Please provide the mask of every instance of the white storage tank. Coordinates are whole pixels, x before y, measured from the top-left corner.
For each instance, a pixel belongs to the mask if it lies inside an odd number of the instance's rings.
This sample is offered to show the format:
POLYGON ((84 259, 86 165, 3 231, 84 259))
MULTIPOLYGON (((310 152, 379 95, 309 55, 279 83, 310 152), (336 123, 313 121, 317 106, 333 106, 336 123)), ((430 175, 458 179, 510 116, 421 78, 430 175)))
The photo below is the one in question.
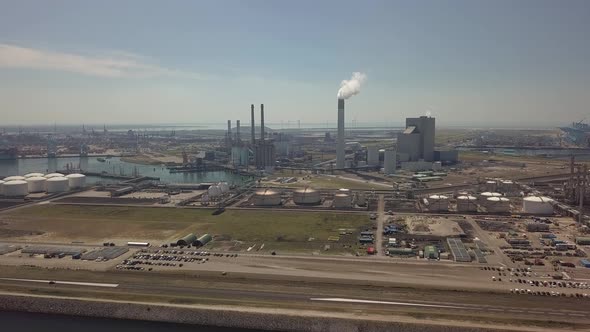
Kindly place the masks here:
POLYGON ((311 205, 312 204, 319 204, 321 200, 320 193, 316 190, 307 186, 306 188, 296 189, 293 193, 293 202, 298 205, 303 204, 311 205))
POLYGON ((220 182, 219 185, 220 188, 222 193, 226 193, 229 192, 229 185, 225 182, 220 182))
POLYGON ((29 173, 24 175, 25 178, 36 177, 42 177, 45 175, 42 173, 37 173, 33 172, 35 173, 29 173))
POLYGON ((213 185, 209 187, 207 192, 209 197, 211 198, 215 198, 221 195, 222 193, 221 188, 217 185, 213 185))
POLYGON ((489 197, 487 200, 486 206, 487 212, 492 213, 506 213, 510 212, 510 201, 508 198, 502 197, 489 197))
POLYGON ((391 174, 395 173, 397 160, 396 159, 396 151, 392 150, 385 150, 384 153, 384 174, 391 174))
POLYGON ((366 195, 364 191, 358 191, 356 194, 356 204, 360 206, 365 206, 367 202, 366 195))
POLYGON ((429 211, 448 211, 449 204, 449 200, 447 196, 443 195, 432 195, 428 197, 428 201, 429 205, 428 204, 429 211))
POLYGON ((271 189, 263 189, 256 192, 253 196, 253 204, 257 206, 275 206, 281 204, 281 198, 280 193, 276 191, 271 189))
POLYGON ((55 176, 47 179, 46 184, 47 192, 50 193, 56 193, 65 192, 69 190, 69 182, 68 178, 62 176, 62 177, 55 176))
POLYGON ((466 195, 462 195, 457 197, 457 211, 460 212, 477 212, 477 198, 474 196, 466 195))
POLYGON ((351 208, 352 204, 352 200, 350 194, 346 193, 339 192, 334 195, 333 203, 332 204, 334 208, 351 208))
POLYGON ((79 189, 85 187, 86 183, 86 176, 83 174, 73 173, 75 174, 70 174, 66 176, 69 182, 69 188, 72 189, 79 189))
POLYGON ((3 179, 5 182, 19 180, 17 181, 21 181, 25 180, 25 177, 21 176, 9 176, 3 179))
POLYGON ((28 184, 28 192, 30 193, 34 193, 45 192, 46 190, 46 183, 47 179, 45 177, 33 176, 34 177, 29 177, 25 180, 28 184))
POLYGON ((26 196, 28 193, 28 185, 26 181, 22 180, 11 180, 13 181, 8 181, 4 183, 3 182, 2 188, 3 186, 3 192, 5 196, 12 197, 26 196))
POLYGON ((488 192, 495 192, 497 189, 497 182, 494 180, 487 180, 484 186, 484 190, 488 192))
POLYGON ((500 188, 502 192, 507 193, 514 193, 518 191, 518 187, 513 181, 509 180, 503 180, 502 182, 501 180, 500 188))
POLYGON ((48 179, 55 177, 64 177, 64 174, 58 173, 48 173, 50 174, 46 174, 44 177, 48 179))
POLYGON ((523 198, 523 212, 525 213, 541 215, 550 215, 554 213, 553 200, 547 197, 539 196, 528 196, 523 198))
POLYGON ((480 204, 485 206, 487 203, 487 199, 493 197, 499 197, 503 196, 499 193, 495 192, 491 192, 487 191, 489 192, 484 192, 480 194, 480 204))
POLYGON ((372 166, 380 165, 379 164, 379 149, 375 146, 369 146, 367 149, 367 165, 372 166))

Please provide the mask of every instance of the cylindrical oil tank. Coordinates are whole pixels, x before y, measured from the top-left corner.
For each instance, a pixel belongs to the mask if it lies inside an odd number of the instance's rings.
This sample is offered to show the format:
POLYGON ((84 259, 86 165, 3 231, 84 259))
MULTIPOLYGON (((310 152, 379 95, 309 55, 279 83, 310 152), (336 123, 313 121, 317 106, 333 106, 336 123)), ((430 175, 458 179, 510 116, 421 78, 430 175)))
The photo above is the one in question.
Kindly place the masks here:
POLYGON ((334 195, 333 203, 333 207, 338 208, 350 208, 352 204, 352 200, 350 195, 346 193, 341 193, 339 192, 334 195))
POLYGON ((0 181, 0 195, 3 195, 3 185, 5 181, 1 180, 0 181))
POLYGON ((503 196, 501 194, 496 192, 492 192, 486 191, 487 192, 482 192, 479 197, 480 201, 480 204, 485 206, 487 203, 487 199, 493 197, 499 197, 503 196))
POLYGON ((45 177, 33 176, 34 177, 29 177, 25 180, 28 184, 28 192, 31 193, 35 193, 42 192, 46 191, 46 183, 47 179, 45 177))
POLYGON ((457 197, 457 211, 460 212, 476 212, 477 210, 477 198, 473 196, 467 195, 462 195, 457 197))
POLYGON ((395 173, 396 169, 396 151, 392 150, 385 150, 384 153, 384 174, 391 174, 395 173))
POLYGON ((208 188, 208 194, 210 198, 215 198, 221 195, 222 193, 221 188, 217 185, 213 185, 208 188))
POLYGON ((366 195, 364 191, 358 191, 356 194, 356 204, 360 206, 365 206, 367 202, 366 195))
POLYGON ((378 147, 374 146, 369 146, 367 149, 367 165, 372 166, 378 165, 379 163, 379 151, 378 147))
POLYGON ((86 176, 83 174, 73 173, 75 174, 70 174, 66 176, 69 182, 69 188, 72 189, 77 189, 85 187, 86 181, 86 176))
POLYGON ((321 200, 320 193, 316 190, 307 186, 306 188, 296 189, 293 193, 293 203, 300 205, 306 205, 319 204, 321 200))
POLYGON ((229 192, 229 187, 228 183, 224 182, 220 182, 219 185, 220 188, 222 193, 226 193, 229 192))
POLYGON ((432 195, 428 197, 428 201, 429 205, 428 204, 429 211, 448 211, 449 204, 449 200, 447 196, 443 195, 432 195))
POLYGON ((497 190, 497 182, 494 180, 488 180, 485 182, 484 189, 485 191, 489 192, 493 192, 497 190))
POLYGON ((64 177, 52 177, 47 179, 46 184, 47 192, 50 193, 54 193, 65 192, 69 190, 69 182, 68 178, 64 177))
POLYGON ((8 181, 4 183, 3 184, 3 192, 5 196, 11 197, 26 196, 28 193, 28 185, 26 181, 22 180, 11 180, 13 181, 8 181))
POLYGON ((486 206, 487 212, 492 213, 506 213, 510 211, 510 201, 508 198, 502 197, 488 197, 487 200, 486 206))
POLYGON ((512 193, 516 190, 516 186, 514 182, 510 180, 504 180, 500 182, 500 190, 503 192, 508 193, 512 193))
POLYGON ((271 189, 263 189, 256 192, 253 196, 253 204, 257 206, 273 206, 281 204, 281 198, 280 194, 276 191, 271 189))
POLYGON ((44 177, 48 178, 47 179, 55 177, 64 177, 64 175, 60 173, 48 173, 50 174, 46 174, 44 177))
POLYGON ((25 180, 25 177, 21 176, 9 176, 3 179, 5 182, 19 180, 17 181, 21 181, 25 180))
POLYGON ((541 215, 550 215, 554 213, 553 200, 547 197, 539 196, 528 196, 523 198, 523 212, 526 213, 541 215))
POLYGON ((25 178, 36 177, 43 177, 44 175, 43 173, 39 173, 33 172, 34 173, 29 173, 24 175, 25 178))

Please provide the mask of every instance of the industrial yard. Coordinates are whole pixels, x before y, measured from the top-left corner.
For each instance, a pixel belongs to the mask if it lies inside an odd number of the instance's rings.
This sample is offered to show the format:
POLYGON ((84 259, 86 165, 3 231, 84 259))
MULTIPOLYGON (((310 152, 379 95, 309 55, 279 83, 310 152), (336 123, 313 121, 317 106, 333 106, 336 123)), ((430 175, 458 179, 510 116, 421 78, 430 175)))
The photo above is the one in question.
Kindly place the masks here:
MULTIPOLYGON (((291 280, 302 280, 317 292, 345 296, 388 300, 381 295, 358 292, 357 285, 365 283, 391 291, 397 288, 399 298, 443 306, 444 292, 458 292, 461 301, 446 299, 457 306, 474 305, 473 294, 492 299, 484 305, 513 315, 511 322, 536 319, 536 327, 545 328, 550 320, 576 325, 585 323, 586 312, 576 309, 590 300, 589 219, 581 209, 590 191, 581 192, 587 182, 584 157, 529 156, 520 158, 496 152, 453 149, 477 137, 498 140, 514 137, 506 131, 498 134, 449 131, 435 131, 433 117, 408 118, 405 128, 393 132, 375 130, 367 140, 363 131, 349 133, 357 142, 344 142, 345 154, 337 153, 342 144, 333 144, 332 137, 311 132, 272 133, 264 126, 251 128, 251 140, 242 138, 237 126, 210 134, 219 141, 190 145, 215 149, 216 153, 189 153, 189 147, 172 150, 181 157, 166 159, 167 151, 149 152, 151 165, 135 166, 130 174, 119 164, 120 173, 88 171, 77 167, 45 169, 7 174, 0 186, 0 265, 8 269, 0 275, 0 287, 18 287, 25 292, 33 291, 20 279, 38 280, 49 270, 55 274, 47 280, 64 279, 70 290, 51 283, 64 294, 75 294, 77 273, 86 273, 90 281, 105 277, 144 289, 159 289, 157 283, 195 276, 218 282, 247 284, 268 281, 276 291, 289 290, 291 280), (534 306, 539 295, 572 308, 562 317, 534 306), (220 180, 203 181, 213 171, 220 180), (527 310, 542 310, 542 317, 527 310), (168 163, 158 165, 155 158, 168 163)), ((156 291, 158 296, 135 291, 134 295, 119 294, 120 299, 209 303, 214 300, 180 296, 173 287, 156 291)), ((428 309, 431 316, 475 325, 491 318, 485 311, 475 316, 450 315, 443 307, 428 309)), ((244 296, 250 304, 282 306, 276 294, 265 294, 265 301, 250 293, 244 296)), ((232 303, 234 289, 221 293, 215 303, 232 303)), ((119 158, 106 158, 97 164, 123 163, 119 158)), ((342 304, 341 310, 355 310, 362 304, 342 304)), ((125 156, 125 162, 147 162, 140 157, 125 156)), ((392 309, 399 314, 412 315, 416 311, 392 309)), ((105 131, 102 139, 119 136, 105 131)), ((188 292, 201 288, 201 284, 187 287, 188 292)), ((47 292, 44 285, 34 291, 47 292)), ((311 301, 318 309, 327 307, 311 301)))

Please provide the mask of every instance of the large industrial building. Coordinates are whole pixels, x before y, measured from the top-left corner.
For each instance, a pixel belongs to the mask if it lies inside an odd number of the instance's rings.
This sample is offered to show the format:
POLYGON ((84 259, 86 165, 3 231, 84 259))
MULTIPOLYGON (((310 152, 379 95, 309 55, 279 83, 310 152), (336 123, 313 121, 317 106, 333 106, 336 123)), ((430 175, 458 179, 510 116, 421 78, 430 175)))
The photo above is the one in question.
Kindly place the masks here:
POLYGON ((400 157, 400 161, 417 161, 421 160, 428 161, 434 161, 435 118, 432 117, 422 116, 418 118, 406 118, 406 128, 402 133, 398 134, 397 142, 398 148, 398 156, 400 157))
POLYGON ((446 163, 456 163, 458 160, 458 150, 435 150, 435 118, 427 116, 421 116, 418 118, 406 118, 406 127, 404 131, 398 134, 397 139, 397 154, 399 162, 413 162, 422 161, 427 162, 440 161, 446 163))

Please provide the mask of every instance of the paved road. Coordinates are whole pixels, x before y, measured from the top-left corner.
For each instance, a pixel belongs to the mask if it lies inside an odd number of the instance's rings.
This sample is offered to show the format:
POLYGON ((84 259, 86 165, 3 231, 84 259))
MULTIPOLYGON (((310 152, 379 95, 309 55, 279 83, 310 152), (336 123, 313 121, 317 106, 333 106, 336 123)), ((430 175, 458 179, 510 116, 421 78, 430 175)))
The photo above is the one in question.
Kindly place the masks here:
POLYGON ((385 209, 384 196, 382 193, 378 197, 377 221, 376 240, 375 244, 378 257, 379 256, 384 256, 383 241, 383 228, 384 222, 386 217, 384 209, 385 209))
MULTIPOLYGON (((414 298, 414 292, 402 292, 398 289, 391 290, 385 295, 383 289, 371 289, 363 286, 363 295, 349 296, 338 290, 327 289, 321 285, 307 285, 303 287, 288 287, 277 290, 270 287, 266 290, 256 286, 237 288, 222 288, 214 284, 197 286, 188 280, 182 281, 175 277, 169 277, 169 282, 153 281, 148 278, 139 279, 124 276, 116 288, 104 288, 65 283, 41 284, 37 282, 9 280, 0 280, 0 286, 10 287, 10 291, 17 292, 24 289, 34 289, 36 293, 58 292, 62 294, 70 292, 84 297, 91 292, 94 298, 109 298, 108 294, 115 292, 119 295, 128 294, 139 300, 142 296, 148 296, 152 301, 156 301, 160 295, 165 299, 177 297, 205 303, 211 302, 240 305, 251 305, 262 302, 267 303, 274 303, 275 307, 295 308, 300 307, 312 310, 329 310, 357 312, 361 310, 369 312, 376 310, 384 313, 405 312, 416 310, 423 312, 479 316, 489 314, 513 317, 520 319, 549 319, 555 321, 566 321, 575 320, 584 324, 589 323, 590 306, 566 307, 540 305, 524 306, 517 302, 525 298, 514 296, 515 302, 502 303, 493 299, 494 295, 489 295, 490 301, 486 303, 479 298, 460 297, 455 294, 438 298, 435 296, 424 299, 414 298)), ((86 280, 94 282, 101 282, 101 280, 86 280)))

